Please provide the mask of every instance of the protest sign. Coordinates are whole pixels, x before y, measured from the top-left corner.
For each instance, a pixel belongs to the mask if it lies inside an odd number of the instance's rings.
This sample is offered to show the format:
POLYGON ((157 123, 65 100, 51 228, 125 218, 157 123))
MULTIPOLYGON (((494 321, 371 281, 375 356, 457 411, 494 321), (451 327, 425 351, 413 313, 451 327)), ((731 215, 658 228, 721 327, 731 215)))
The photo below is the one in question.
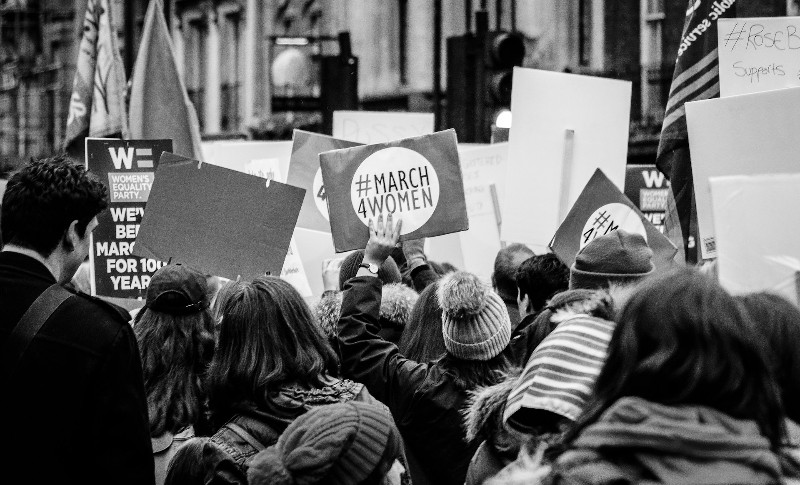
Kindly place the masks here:
POLYGON ((434 133, 434 115, 430 113, 402 112, 338 111, 333 112, 333 137, 365 144, 376 144, 434 133))
POLYGON ((209 163, 241 172, 268 178, 269 173, 264 173, 264 163, 272 167, 276 160, 280 167, 281 177, 275 179, 281 181, 286 180, 292 148, 292 143, 288 141, 237 141, 228 141, 203 142, 202 149, 205 163, 209 163))
POLYGON ((498 143, 489 145, 466 147, 459 145, 459 154, 461 162, 462 173, 465 187, 473 185, 494 185, 499 199, 502 200, 505 195, 506 169, 509 147, 508 143, 498 143))
POLYGON ((594 173, 553 238, 551 247, 553 251, 565 265, 570 266, 574 263, 576 254, 597 237, 611 233, 619 229, 642 235, 653 252, 653 263, 658 271, 672 266, 678 250, 638 209, 599 168, 594 173))
POLYGON ((660 232, 664 233, 664 224, 667 208, 667 201, 670 184, 664 175, 652 163, 643 165, 628 165, 626 171, 625 194, 628 198, 660 232))
POLYGON ((800 88, 790 88, 759 93, 686 103, 686 111, 698 221, 698 228, 702 257, 706 259, 716 257, 713 216, 708 178, 729 175, 749 175, 773 173, 791 173, 797 169, 800 158, 800 112, 797 108, 800 104, 800 88))
POLYGON ((163 265, 162 261, 134 257, 133 250, 135 241, 154 182, 154 176, 161 154, 172 149, 172 140, 128 140, 85 138, 86 167, 107 187, 109 196, 109 209, 97 215, 98 225, 91 235, 91 247, 89 260, 91 291, 93 295, 120 298, 144 298, 152 274, 163 265))
POLYGON ((468 229, 463 183, 456 143, 455 131, 451 129, 426 136, 326 152, 320 155, 323 180, 326 187, 333 239, 337 252, 363 248, 369 238, 368 222, 391 213, 403 220, 400 241, 442 235, 468 229))
POLYGON ((709 182, 713 204, 714 222, 717 245, 717 260, 719 280, 726 289, 735 294, 763 291, 775 292, 798 304, 798 276, 800 272, 800 226, 786 219, 785 211, 794 212, 800 205, 800 173, 759 175, 712 177, 709 182))
POLYGON ((292 150, 288 178, 288 184, 307 189, 298 221, 298 227, 326 232, 330 232, 328 209, 319 160, 319 154, 328 151, 359 146, 363 144, 351 142, 300 130, 294 130, 292 150))
POLYGON ((719 86, 722 97, 800 86, 800 17, 769 17, 767 18, 731 18, 718 20, 719 86))
POLYGON ((294 238, 290 240, 290 246, 281 271, 280 277, 293 285, 304 298, 312 296, 312 292, 307 275, 294 238))
POLYGON ((136 242, 135 253, 142 256, 185 263, 196 267, 210 274, 232 279, 239 277, 250 279, 268 273, 278 275, 284 264, 304 193, 303 189, 217 166, 166 153, 162 157, 151 192, 147 216, 143 218, 136 242))
POLYGON ((627 154, 631 96, 631 82, 522 68, 514 68, 512 99, 513 122, 511 126, 504 198, 500 200, 502 223, 501 240, 525 243, 542 253, 560 223, 597 168, 601 169, 617 187, 623 187, 627 154))

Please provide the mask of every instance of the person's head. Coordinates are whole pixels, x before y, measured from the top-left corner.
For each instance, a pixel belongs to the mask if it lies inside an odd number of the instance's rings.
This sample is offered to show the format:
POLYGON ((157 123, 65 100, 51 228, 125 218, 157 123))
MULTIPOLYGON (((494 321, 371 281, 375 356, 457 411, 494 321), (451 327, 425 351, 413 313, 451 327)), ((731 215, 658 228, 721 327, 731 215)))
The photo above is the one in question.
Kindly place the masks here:
POLYGON ((533 324, 545 329, 542 339, 531 355, 509 396, 504 418, 508 427, 518 432, 544 439, 558 435, 568 422, 574 421, 580 414, 591 393, 594 381, 597 377, 604 362, 606 350, 614 328, 614 323, 608 320, 611 313, 611 301, 606 292, 588 290, 569 290, 555 296, 533 324))
POLYGON ((466 272, 453 272, 439 279, 437 297, 442 310, 442 331, 447 355, 443 362, 456 377, 456 383, 470 389, 477 385, 489 385, 496 381, 496 371, 505 370, 507 363, 502 353, 509 343, 511 335, 511 323, 506 306, 500 297, 476 276, 466 272))
POLYGON ((752 326, 742 308, 717 282, 691 269, 683 268, 665 273, 642 282, 617 317, 617 324, 609 344, 606 362, 597 379, 592 397, 576 426, 570 432, 566 442, 571 442, 585 426, 597 420, 601 414, 621 397, 636 397, 667 406, 693 405, 713 408, 737 419, 754 420, 774 446, 778 446, 782 436, 782 412, 778 387, 752 326))
MULTIPOLYGON (((364 256, 364 250, 356 250, 349 254, 342 262, 339 275, 339 290, 343 289, 345 282, 356 275, 360 266, 363 262, 364 256)), ((380 267, 378 273, 378 278, 385 284, 402 282, 402 275, 396 263, 392 257, 388 257, 380 267)))
POLYGON ((569 289, 608 289, 612 287, 620 287, 637 283, 654 272, 653 253, 642 235, 619 230, 595 238, 577 253, 575 260, 570 269, 569 289))
POLYGON ((230 280, 225 280, 220 282, 219 288, 216 293, 211 306, 213 314, 217 323, 221 322, 222 316, 222 310, 225 304, 230 297, 238 288, 236 281, 230 280))
POLYGON ((437 294, 438 285, 432 283, 420 293, 416 303, 412 309, 409 318, 398 345, 400 353, 409 359, 419 362, 429 362, 441 358, 446 352, 442 330, 442 310, 439 304, 437 294))
POLYGON ((210 437, 196 437, 190 439, 180 447, 169 462, 164 485, 206 485, 212 483, 238 483, 241 473, 233 460, 231 460, 227 452, 211 441, 210 437))
POLYGON ((336 357, 327 339, 323 336, 303 298, 291 284, 277 277, 266 276, 250 281, 236 281, 230 294, 222 305, 217 348, 209 370, 208 382, 211 408, 216 417, 226 414, 233 404, 248 401, 258 406, 266 404, 268 390, 287 382, 311 386, 320 385, 327 369, 336 368, 336 357))
POLYGON ((107 189, 97 178, 87 172, 84 167, 61 156, 31 162, 12 175, 8 182, 3 197, 0 218, 0 230, 3 246, 10 245, 36 252, 43 258, 52 260, 58 271, 57 277, 60 283, 68 283, 89 252, 89 235, 97 224, 96 216, 108 206, 107 189))
POLYGON ((494 269, 491 278, 493 287, 504 301, 516 301, 518 293, 515 278, 517 269, 521 263, 535 254, 531 249, 522 244, 515 243, 507 246, 499 251, 496 256, 494 263, 494 269))
POLYGON ((195 424, 201 417, 202 405, 205 399, 202 380, 212 356, 214 347, 214 320, 208 307, 205 275, 186 266, 177 264, 161 267, 153 276, 147 291, 145 306, 137 313, 134 328, 142 360, 142 367, 150 421, 151 436, 159 436, 166 432, 175 433, 187 426, 195 424))
POLYGON ((517 269, 515 279, 518 292, 518 304, 521 313, 537 313, 543 309, 548 299, 568 288, 569 280, 569 268, 561 262, 555 254, 550 253, 535 255, 522 262, 517 269))
POLYGON ((248 467, 248 483, 252 485, 331 484, 364 484, 377 485, 386 483, 399 484, 399 476, 386 480, 387 475, 402 452, 402 440, 390 414, 380 407, 365 403, 352 401, 350 402, 316 407, 299 417, 288 426, 276 443, 254 456, 248 467))
POLYGON ((797 344, 800 340, 800 309, 784 298, 775 294, 763 292, 737 296, 736 299, 743 305, 753 324, 758 334, 762 335, 769 350, 768 354, 772 363, 778 381, 786 416, 796 422, 800 422, 800 356, 797 351, 797 344))

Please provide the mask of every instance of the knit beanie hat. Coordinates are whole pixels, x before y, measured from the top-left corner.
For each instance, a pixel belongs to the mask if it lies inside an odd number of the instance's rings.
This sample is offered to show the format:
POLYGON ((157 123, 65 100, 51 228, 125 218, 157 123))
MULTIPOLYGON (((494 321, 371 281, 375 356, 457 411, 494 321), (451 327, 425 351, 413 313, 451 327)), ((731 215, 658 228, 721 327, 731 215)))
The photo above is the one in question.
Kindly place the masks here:
POLYGON ((596 379, 606 359, 608 345, 615 326, 613 322, 584 315, 578 315, 561 323, 535 349, 509 396, 504 415, 505 424, 516 431, 530 433, 543 423, 542 410, 573 421, 577 419, 590 395, 596 379))
MULTIPOLYGON (((339 289, 343 289, 345 282, 353 277, 355 277, 364 258, 364 250, 357 250, 348 255, 342 262, 339 277, 339 289)), ((378 277, 384 284, 395 283, 400 283, 403 279, 399 268, 392 257, 388 257, 379 268, 378 277)))
POLYGON ((570 270, 570 276, 569 289, 583 288, 588 289, 607 288, 613 280, 625 281, 638 278, 642 278, 653 273, 654 267, 652 261, 653 253, 642 235, 621 230, 617 230, 611 233, 596 238, 579 251, 570 270))
POLYGON ((464 360, 487 361, 500 354, 508 345, 511 335, 511 325, 506 306, 500 297, 488 286, 471 273, 460 271, 447 274, 440 280, 437 294, 442 312, 442 327, 445 349, 453 356, 464 360))
POLYGON ((333 484, 343 484, 360 483, 378 470, 388 471, 394 461, 400 454, 402 445, 399 433, 390 414, 378 406, 355 401, 317 407, 302 415, 289 425, 275 444, 255 455, 249 465, 247 482, 252 485, 314 484, 323 481, 333 484))

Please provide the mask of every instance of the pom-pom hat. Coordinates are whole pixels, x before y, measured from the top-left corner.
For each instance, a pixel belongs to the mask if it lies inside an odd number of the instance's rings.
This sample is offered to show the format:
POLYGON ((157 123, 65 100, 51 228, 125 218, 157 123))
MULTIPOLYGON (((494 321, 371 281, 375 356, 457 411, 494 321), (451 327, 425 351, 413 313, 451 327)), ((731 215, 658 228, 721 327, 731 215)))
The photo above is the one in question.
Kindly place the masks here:
POLYGON ((509 343, 511 335, 511 323, 505 304, 499 296, 476 276, 466 272, 453 272, 440 279, 437 295, 442 309, 442 328, 445 348, 452 356, 465 360, 484 361, 489 360, 501 353, 509 343))

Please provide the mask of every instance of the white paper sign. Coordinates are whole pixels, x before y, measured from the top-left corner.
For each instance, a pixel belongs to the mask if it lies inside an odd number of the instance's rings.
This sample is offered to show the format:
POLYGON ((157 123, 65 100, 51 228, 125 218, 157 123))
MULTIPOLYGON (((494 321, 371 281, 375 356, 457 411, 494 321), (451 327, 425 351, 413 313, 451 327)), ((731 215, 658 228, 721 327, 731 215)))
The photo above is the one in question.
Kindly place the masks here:
POLYGON ((537 253, 544 252, 567 212, 598 167, 622 190, 624 186, 629 131, 631 82, 514 67, 512 99, 513 124, 510 131, 509 150, 503 198, 500 202, 502 218, 502 241, 528 243, 537 253))
POLYGON ((408 138, 430 134, 434 132, 434 115, 429 113, 393 112, 343 111, 334 111, 333 118, 333 137, 360 143, 369 144, 383 143, 404 138, 408 138))
POLYGON ((798 304, 798 276, 800 269, 800 227, 793 216, 800 205, 800 173, 763 175, 712 177, 710 181, 717 245, 719 280, 724 287, 734 294, 762 291, 773 291, 798 304))
POLYGON ((711 197, 708 179, 712 177, 731 175, 748 175, 795 172, 800 165, 800 122, 800 87, 753 94, 685 103, 698 219, 698 228, 703 259, 716 257, 716 243, 714 237, 714 220, 711 208, 711 197))
POLYGON ((292 147, 292 141, 219 141, 215 142, 204 142, 201 146, 204 158, 204 162, 250 174, 247 167, 254 168, 254 161, 269 159, 277 160, 280 167, 281 178, 275 180, 285 181, 288 175, 288 170, 292 147))
POLYGON ((800 17, 771 17, 767 18, 735 18, 718 20, 718 40, 720 93, 722 97, 800 86, 800 17))
POLYGON ((503 199, 505 193, 506 171, 509 149, 509 144, 505 142, 480 146, 465 146, 459 145, 459 153, 463 178, 465 187, 475 185, 495 185, 499 201, 503 199))
POLYGON ((306 272, 298 251, 294 236, 290 243, 290 247, 281 272, 280 277, 294 286, 304 298, 311 297, 313 293, 310 287, 306 272))

